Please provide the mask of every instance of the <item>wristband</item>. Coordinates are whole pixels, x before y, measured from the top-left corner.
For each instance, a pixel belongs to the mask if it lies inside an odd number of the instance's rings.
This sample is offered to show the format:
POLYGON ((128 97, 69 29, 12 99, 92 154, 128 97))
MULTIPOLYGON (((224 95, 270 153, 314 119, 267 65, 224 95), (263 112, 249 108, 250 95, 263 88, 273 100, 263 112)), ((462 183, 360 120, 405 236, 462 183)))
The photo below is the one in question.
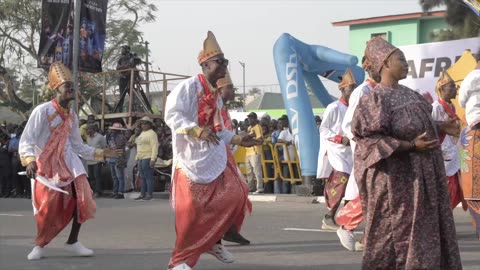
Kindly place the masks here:
POLYGON ((411 141, 412 148, 411 151, 414 152, 416 151, 416 146, 415 141, 411 141))

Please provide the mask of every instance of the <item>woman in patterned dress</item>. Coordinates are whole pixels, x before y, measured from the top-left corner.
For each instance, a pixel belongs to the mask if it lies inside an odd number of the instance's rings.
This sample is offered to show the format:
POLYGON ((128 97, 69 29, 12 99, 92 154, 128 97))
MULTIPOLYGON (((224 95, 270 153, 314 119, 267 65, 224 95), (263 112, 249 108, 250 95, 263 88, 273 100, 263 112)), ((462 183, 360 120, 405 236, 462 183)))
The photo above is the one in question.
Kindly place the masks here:
POLYGON ((454 270, 462 268, 456 237, 456 231, 447 190, 445 170, 441 150, 439 146, 439 133, 458 136, 459 128, 453 121, 435 122, 431 118, 432 107, 421 95, 397 82, 405 78, 408 72, 408 65, 403 54, 400 50, 381 38, 374 38, 368 42, 365 53, 367 64, 381 75, 381 80, 374 90, 361 98, 353 118, 352 129, 357 145, 355 153, 355 178, 358 184, 366 223, 365 234, 365 249, 362 269, 409 269, 454 270))

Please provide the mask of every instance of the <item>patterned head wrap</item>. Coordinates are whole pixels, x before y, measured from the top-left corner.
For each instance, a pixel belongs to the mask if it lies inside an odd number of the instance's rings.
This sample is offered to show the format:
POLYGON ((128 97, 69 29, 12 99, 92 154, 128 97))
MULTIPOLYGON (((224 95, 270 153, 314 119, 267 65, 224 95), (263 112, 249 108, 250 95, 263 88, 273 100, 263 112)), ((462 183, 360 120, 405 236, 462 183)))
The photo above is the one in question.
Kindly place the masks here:
POLYGON ((223 53, 214 35, 211 31, 208 31, 207 36, 203 44, 203 50, 199 53, 198 58, 198 62, 200 65, 205 62, 209 59, 215 56, 219 55, 223 55, 223 53))
POLYGON ((230 76, 229 72, 227 72, 224 78, 218 79, 216 85, 217 83, 217 88, 219 88, 229 85, 233 85, 233 83, 230 76))
POLYGON ((387 60, 389 56, 393 54, 398 48, 394 46, 381 37, 375 37, 368 41, 365 51, 365 61, 363 64, 363 68, 367 70, 368 69, 380 75, 381 68, 382 68, 385 60, 387 60))
POLYGON ((57 89, 58 87, 67 82, 72 82, 72 74, 70 70, 64 65, 60 62, 56 62, 52 64, 51 63, 50 69, 48 75, 48 86, 53 90, 57 89))
POLYGON ((344 88, 350 85, 355 85, 357 84, 355 80, 355 78, 350 68, 347 68, 344 75, 342 76, 342 80, 339 84, 339 88, 344 88))
POLYGON ((448 70, 443 71, 439 78, 439 79, 437 82, 435 89, 437 92, 438 93, 440 92, 440 88, 445 85, 451 82, 455 82, 450 75, 449 72, 450 69, 446 69, 448 70))

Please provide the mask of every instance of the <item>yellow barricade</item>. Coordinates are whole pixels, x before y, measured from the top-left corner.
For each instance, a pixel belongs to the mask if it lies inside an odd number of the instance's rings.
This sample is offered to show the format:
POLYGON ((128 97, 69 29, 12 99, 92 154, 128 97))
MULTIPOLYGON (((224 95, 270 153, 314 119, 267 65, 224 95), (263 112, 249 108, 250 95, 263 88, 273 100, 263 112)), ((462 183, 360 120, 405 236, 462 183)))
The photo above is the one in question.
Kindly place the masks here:
MULTIPOLYGON (((272 153, 272 159, 266 159, 264 151, 261 151, 261 158, 263 177, 264 182, 270 181, 274 181, 278 179, 285 181, 289 181, 293 183, 298 182, 302 182, 300 168, 299 160, 295 145, 293 145, 293 149, 295 157, 295 160, 284 160, 283 156, 279 156, 278 149, 281 146, 287 153, 287 157, 290 157, 289 149, 285 143, 278 143, 274 146, 270 143, 262 145, 269 147, 272 153), (288 175, 283 175, 282 165, 288 165, 288 175), (269 166, 273 166, 273 175, 269 176, 268 170, 269 166)), ((246 148, 239 145, 233 156, 242 174, 246 176, 247 172, 246 163, 246 148)))
POLYGON ((262 145, 261 158, 262 169, 263 175, 263 181, 265 182, 270 181, 274 181, 278 179, 279 179, 280 165, 279 167, 277 155, 276 157, 275 152, 273 145, 271 143, 267 143, 262 145), (265 151, 264 146, 268 147, 271 152, 272 158, 273 159, 267 159, 265 156, 265 151), (269 176, 268 170, 269 168, 269 164, 273 170, 273 175, 269 176))
POLYGON ((233 154, 235 161, 241 172, 245 177, 247 173, 246 166, 246 162, 245 164, 246 158, 246 151, 245 147, 241 146, 238 146, 236 150, 233 154))
POLYGON ((295 144, 294 146, 293 144, 294 160, 291 160, 290 157, 289 148, 286 143, 276 143, 274 149, 274 158, 276 157, 279 165, 278 168, 280 178, 284 181, 289 181, 292 183, 298 182, 302 182, 299 160, 295 144), (287 158, 286 160, 279 156, 278 150, 279 146, 283 148, 284 154, 287 158), (283 174, 282 165, 287 165, 289 174, 285 175, 283 174))

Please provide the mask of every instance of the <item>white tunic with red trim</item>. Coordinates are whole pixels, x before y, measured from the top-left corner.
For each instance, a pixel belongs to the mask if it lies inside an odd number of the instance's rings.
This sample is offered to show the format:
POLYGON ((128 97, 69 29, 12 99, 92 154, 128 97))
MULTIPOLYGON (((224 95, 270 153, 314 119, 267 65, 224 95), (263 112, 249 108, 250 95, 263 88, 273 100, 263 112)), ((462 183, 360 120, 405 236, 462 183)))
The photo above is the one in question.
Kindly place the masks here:
MULTIPOLYGON (((353 118, 354 113, 357 106, 362 96, 366 95, 371 92, 374 88, 376 84, 370 77, 353 91, 349 99, 349 105, 342 124, 342 129, 346 137, 350 139, 350 145, 352 150, 352 154, 354 154, 356 145, 355 141, 353 140, 354 136, 351 130, 351 125, 353 118)), ((355 180, 353 167, 349 178, 345 194, 345 200, 353 200, 359 196, 359 192, 357 184, 355 180)), ((352 160, 354 160, 354 155, 352 155, 352 160)))
MULTIPOLYGON (((460 164, 459 149, 457 145, 458 139, 453 137, 449 135, 445 135, 442 142, 440 142, 443 155, 446 172, 446 176, 453 176, 459 172, 460 168, 460 164)), ((432 112, 432 116, 433 120, 438 121, 446 121, 450 119, 448 112, 445 110, 444 106, 452 106, 450 110, 454 111, 453 105, 446 104, 440 100, 436 100, 432 105, 433 109, 432 112)))
POLYGON ((341 143, 343 135, 345 136, 341 126, 348 107, 346 102, 342 100, 337 100, 328 105, 324 113, 320 129, 320 150, 318 162, 317 173, 317 178, 327 178, 331 175, 328 174, 328 166, 330 166, 337 171, 350 174, 353 166, 351 146, 346 146, 341 143), (328 163, 324 161, 328 159, 328 163))
MULTIPOLYGON (((191 181, 198 183, 209 183, 213 181, 226 169, 227 157, 225 145, 221 143, 217 145, 204 141, 186 134, 186 130, 199 126, 198 121, 198 100, 203 90, 202 84, 197 76, 193 76, 177 85, 167 98, 165 113, 165 119, 166 123, 172 130, 173 170, 179 166, 191 181)), ((222 122, 222 129, 215 134, 226 143, 230 143, 234 133, 224 128, 222 122)), ((222 108, 223 104, 220 97, 218 99, 218 109, 222 108)))

